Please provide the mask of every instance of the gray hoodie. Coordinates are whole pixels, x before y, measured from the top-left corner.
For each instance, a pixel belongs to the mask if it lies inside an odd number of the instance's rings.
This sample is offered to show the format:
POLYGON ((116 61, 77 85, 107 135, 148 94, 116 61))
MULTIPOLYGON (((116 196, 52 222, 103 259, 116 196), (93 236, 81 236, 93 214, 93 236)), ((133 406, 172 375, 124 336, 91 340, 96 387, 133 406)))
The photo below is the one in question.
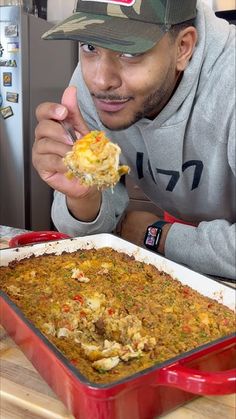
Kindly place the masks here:
MULTIPOLYGON (((152 121, 144 118, 126 130, 109 132, 101 123, 82 77, 79 65, 76 69, 70 83, 78 86, 78 101, 83 114, 91 129, 104 130, 113 141, 119 144, 123 152, 122 161, 131 167, 130 175, 151 201, 175 217, 197 225, 197 227, 175 223, 170 227, 165 246, 166 257, 202 273, 230 278, 236 278, 235 221, 236 198, 235 179, 236 171, 235 100, 235 26, 215 17, 214 12, 203 3, 199 2, 197 15, 198 43, 193 56, 174 95, 159 115, 152 121)), ((124 185, 118 184, 113 190, 104 190, 101 209, 96 219, 90 223, 79 222, 71 216, 66 207, 65 197, 56 191, 52 208, 52 217, 57 229, 73 236, 109 232, 114 229, 128 202, 128 197, 124 185)))

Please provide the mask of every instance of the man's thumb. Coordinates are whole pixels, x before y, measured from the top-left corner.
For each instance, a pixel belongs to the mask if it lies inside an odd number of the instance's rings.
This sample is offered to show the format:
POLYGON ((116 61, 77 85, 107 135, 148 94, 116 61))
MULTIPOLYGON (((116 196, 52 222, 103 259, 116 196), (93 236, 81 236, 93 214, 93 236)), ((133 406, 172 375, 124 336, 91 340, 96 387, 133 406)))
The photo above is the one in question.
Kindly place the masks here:
POLYGON ((84 119, 78 106, 77 97, 77 88, 74 86, 70 86, 65 89, 65 90, 62 97, 61 104, 65 106, 67 108, 68 112, 67 120, 71 123, 75 130, 79 132, 82 136, 86 134, 90 131, 84 119))

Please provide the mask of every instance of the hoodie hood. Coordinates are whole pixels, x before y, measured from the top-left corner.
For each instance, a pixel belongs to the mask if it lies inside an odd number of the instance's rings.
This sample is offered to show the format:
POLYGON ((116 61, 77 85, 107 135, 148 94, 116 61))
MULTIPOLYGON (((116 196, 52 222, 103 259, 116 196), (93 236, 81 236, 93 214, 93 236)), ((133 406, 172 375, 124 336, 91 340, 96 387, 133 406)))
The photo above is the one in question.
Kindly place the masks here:
MULTIPOLYGON (((198 34, 198 40, 191 60, 183 75, 182 79, 175 93, 162 111, 153 122, 159 126, 167 122, 171 123, 172 114, 177 123, 178 114, 181 121, 184 116, 181 111, 180 115, 178 111, 182 110, 183 104, 186 111, 191 107, 191 104, 201 92, 205 85, 209 83, 209 78, 211 74, 215 69, 218 59, 223 57, 222 54, 227 48, 227 44, 231 42, 235 33, 235 28, 226 21, 216 17, 214 11, 211 9, 200 0, 198 0, 197 7, 196 27, 198 34)), ((151 122, 146 119, 148 125, 151 122)))

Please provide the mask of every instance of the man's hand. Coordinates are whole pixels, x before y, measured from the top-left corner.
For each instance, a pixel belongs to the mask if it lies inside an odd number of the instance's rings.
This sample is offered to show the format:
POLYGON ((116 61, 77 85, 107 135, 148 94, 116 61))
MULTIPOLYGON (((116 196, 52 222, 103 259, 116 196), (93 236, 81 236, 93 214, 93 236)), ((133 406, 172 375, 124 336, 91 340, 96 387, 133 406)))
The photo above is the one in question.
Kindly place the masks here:
POLYGON ((35 131, 35 140, 32 152, 32 161, 41 178, 52 188, 66 195, 68 207, 76 218, 86 221, 90 221, 94 219, 99 211, 101 199, 101 192, 97 191, 96 187, 87 187, 80 185, 79 180, 75 178, 70 180, 65 176, 66 168, 62 159, 65 155, 72 147, 72 143, 62 126, 57 122, 67 119, 73 126, 79 138, 90 131, 84 120, 78 107, 77 100, 76 87, 70 86, 65 91, 63 95, 61 104, 51 103, 47 102, 39 105, 36 111, 36 116, 39 122, 35 131))
POLYGON ((32 159, 34 166, 43 180, 51 187, 67 195, 75 198, 87 193, 89 188, 80 185, 77 179, 68 180, 65 176, 66 168, 62 160, 66 153, 71 150, 72 144, 63 128, 57 121, 68 119, 75 129, 79 137, 89 132, 89 129, 83 119, 77 104, 76 92, 76 88, 72 86, 66 89, 63 95, 62 104, 50 103, 44 103, 38 106, 36 112, 36 116, 39 122, 35 131, 35 142, 33 146, 32 159))
MULTIPOLYGON (((145 235, 147 227, 155 222, 163 219, 152 213, 144 211, 130 211, 127 212, 120 225, 118 234, 123 238, 131 242, 140 246, 143 245, 145 235)), ((166 237, 170 227, 171 227, 171 224, 166 224, 163 228, 160 243, 158 247, 158 252, 164 255, 164 249, 166 237)))

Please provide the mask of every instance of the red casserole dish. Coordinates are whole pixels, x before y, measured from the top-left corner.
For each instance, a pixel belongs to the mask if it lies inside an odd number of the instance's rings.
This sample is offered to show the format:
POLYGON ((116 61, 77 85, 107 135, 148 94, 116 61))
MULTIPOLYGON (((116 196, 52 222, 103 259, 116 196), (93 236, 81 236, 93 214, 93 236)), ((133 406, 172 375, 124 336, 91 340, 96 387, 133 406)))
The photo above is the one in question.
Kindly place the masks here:
POLYGON ((18 235, 13 237, 9 242, 9 247, 15 247, 42 242, 58 240, 67 238, 71 238, 66 234, 54 231, 37 231, 35 232, 29 232, 21 234, 18 235))
MULTIPOLYGON (((231 335, 222 338, 147 369, 132 376, 108 385, 97 385, 90 382, 71 364, 65 358, 23 315, 4 293, 0 295, 0 313, 2 325, 16 342, 44 378, 77 419, 150 419, 163 414, 173 409, 198 395, 220 395, 234 393, 236 389, 236 337, 231 335)), ((153 264, 203 294, 216 299, 229 307, 234 309, 235 297, 235 290, 159 256, 108 234, 99 235, 34 245, 15 249, 6 249, 1 252, 1 265, 7 265, 11 260, 20 259, 35 254, 70 252, 82 248, 100 247, 109 246, 119 251, 134 255, 137 259, 153 264)))

